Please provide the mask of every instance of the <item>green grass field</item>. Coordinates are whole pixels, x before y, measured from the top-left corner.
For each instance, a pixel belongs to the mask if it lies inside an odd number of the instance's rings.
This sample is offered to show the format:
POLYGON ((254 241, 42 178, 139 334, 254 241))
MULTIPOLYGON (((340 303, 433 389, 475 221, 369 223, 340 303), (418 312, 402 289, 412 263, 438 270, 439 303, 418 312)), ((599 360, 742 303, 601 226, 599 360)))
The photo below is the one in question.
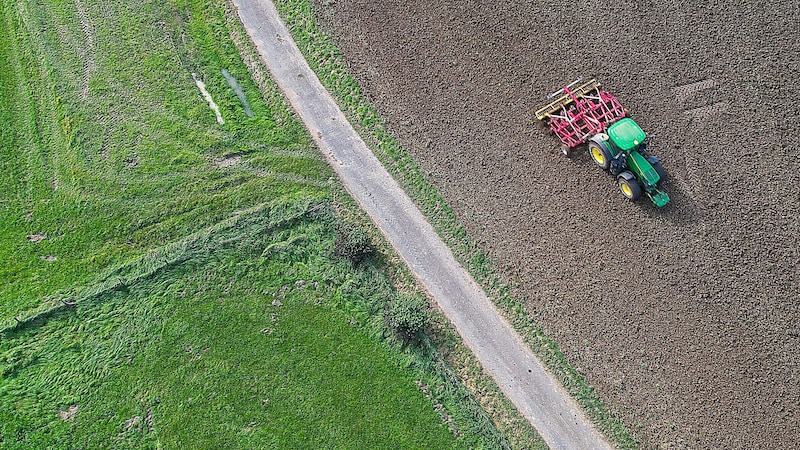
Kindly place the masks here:
MULTIPOLYGON (((333 216, 306 215, 296 203, 257 209, 181 242, 172 259, 178 261, 132 283, 82 298, 77 305, 6 333, 3 344, 2 428, 5 444, 45 448, 68 440, 77 447, 101 448, 163 445, 169 448, 350 448, 425 447, 429 442, 439 449, 460 446, 412 381, 420 376, 409 364, 412 359, 374 338, 357 316, 334 306, 338 302, 367 303, 357 298, 371 291, 347 282, 354 276, 377 283, 386 282, 372 266, 353 271, 347 262, 334 263, 320 250, 331 244, 328 229, 333 216), (264 249, 300 236, 291 246, 262 255, 264 249), (61 420, 59 411, 69 412, 70 406, 78 408, 72 420, 61 420)), ((148 265, 135 262, 119 272, 137 271, 148 265)))
POLYGON ((440 360, 426 339, 407 349, 388 336, 383 313, 397 293, 380 257, 355 264, 334 255, 336 231, 346 217, 358 215, 300 125, 268 79, 258 90, 231 37, 240 35, 223 0, 180 0, 127 3, 94 0, 14 2, 3 0, 0 30, 0 380, 0 448, 504 448, 507 442, 440 360), (254 117, 250 117, 221 72, 224 68, 241 85, 254 117), (194 79, 202 79, 226 122, 219 125, 194 79))

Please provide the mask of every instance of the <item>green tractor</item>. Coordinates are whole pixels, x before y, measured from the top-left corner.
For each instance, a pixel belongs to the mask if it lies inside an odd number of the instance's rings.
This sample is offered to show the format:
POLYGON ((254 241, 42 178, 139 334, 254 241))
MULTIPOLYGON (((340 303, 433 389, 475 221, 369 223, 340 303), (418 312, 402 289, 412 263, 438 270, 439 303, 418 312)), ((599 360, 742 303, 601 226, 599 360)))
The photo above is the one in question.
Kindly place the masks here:
POLYGON ((666 176, 666 172, 656 156, 647 154, 648 137, 639 125, 630 118, 626 117, 626 112, 617 99, 612 95, 600 89, 600 83, 593 79, 585 83, 580 79, 548 96, 548 103, 536 111, 537 119, 547 123, 552 131, 561 139, 563 152, 568 155, 570 149, 586 142, 591 157, 597 165, 616 176, 620 190, 624 196, 633 201, 645 194, 658 209, 669 203, 669 196, 659 188, 666 176))
POLYGON ((636 200, 641 197, 643 193, 648 196, 655 206, 660 208, 669 202, 669 196, 663 191, 658 188, 661 182, 666 179, 666 173, 657 156, 646 154, 648 136, 632 118, 623 118, 606 128, 606 133, 599 133, 590 138, 588 142, 589 153, 594 162, 603 169, 609 171, 616 176, 620 190, 624 196, 631 200, 636 200))

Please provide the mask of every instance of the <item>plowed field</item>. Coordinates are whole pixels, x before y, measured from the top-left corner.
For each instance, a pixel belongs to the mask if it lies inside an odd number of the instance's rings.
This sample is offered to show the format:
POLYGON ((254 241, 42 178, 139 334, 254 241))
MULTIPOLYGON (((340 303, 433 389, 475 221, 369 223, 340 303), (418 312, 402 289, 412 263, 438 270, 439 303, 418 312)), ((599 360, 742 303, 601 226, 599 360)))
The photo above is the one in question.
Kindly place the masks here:
POLYGON ((613 411, 617 412, 647 448, 800 448, 800 296, 798 264, 798 207, 800 203, 800 53, 800 2, 729 2, 725 4, 675 0, 660 2, 571 2, 404 0, 315 0, 316 13, 338 44, 358 82, 408 150, 524 301, 526 306, 613 411), (656 134, 650 150, 660 157, 670 177, 665 187, 673 202, 658 211, 645 199, 633 204, 621 196, 612 177, 596 168, 582 148, 570 160, 559 154, 555 137, 536 127, 532 113, 544 97, 580 75, 597 77, 623 104, 647 132, 656 134))

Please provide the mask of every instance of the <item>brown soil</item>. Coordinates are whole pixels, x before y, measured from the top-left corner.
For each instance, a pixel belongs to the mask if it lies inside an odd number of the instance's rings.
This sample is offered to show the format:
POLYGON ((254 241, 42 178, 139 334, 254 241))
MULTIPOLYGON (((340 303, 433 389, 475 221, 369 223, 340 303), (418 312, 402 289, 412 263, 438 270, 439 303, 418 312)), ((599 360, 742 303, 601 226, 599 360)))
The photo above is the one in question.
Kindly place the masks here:
POLYGON ((463 223, 524 300, 527 308, 609 406, 633 429, 646 447, 684 448, 800 448, 800 312, 798 216, 800 201, 800 63, 800 2, 729 2, 724 10, 681 0, 661 2, 488 2, 445 0, 315 0, 317 13, 343 53, 359 83, 400 140, 452 206, 463 223), (535 126, 532 112, 545 96, 580 75, 597 77, 617 97, 646 131, 657 134, 650 149, 661 158, 671 178, 665 186, 673 202, 660 211, 644 200, 631 204, 618 193, 614 180, 593 165, 584 150, 567 160, 559 152, 557 139, 535 126))

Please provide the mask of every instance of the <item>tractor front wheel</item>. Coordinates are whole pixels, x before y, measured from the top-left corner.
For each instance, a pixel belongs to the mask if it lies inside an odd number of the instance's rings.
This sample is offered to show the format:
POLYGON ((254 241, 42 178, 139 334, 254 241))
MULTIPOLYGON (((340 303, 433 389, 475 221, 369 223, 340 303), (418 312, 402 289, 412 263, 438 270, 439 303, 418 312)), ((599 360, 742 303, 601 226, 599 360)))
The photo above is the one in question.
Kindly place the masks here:
POLYGON ((634 201, 640 198, 642 194, 641 187, 631 172, 625 170, 618 178, 618 183, 620 190, 625 197, 632 201, 634 201))
POLYGON ((611 159, 611 155, 609 150, 606 144, 601 141, 599 142, 593 139, 589 141, 588 146, 589 153, 594 162, 600 167, 604 170, 608 170, 610 166, 611 159))

